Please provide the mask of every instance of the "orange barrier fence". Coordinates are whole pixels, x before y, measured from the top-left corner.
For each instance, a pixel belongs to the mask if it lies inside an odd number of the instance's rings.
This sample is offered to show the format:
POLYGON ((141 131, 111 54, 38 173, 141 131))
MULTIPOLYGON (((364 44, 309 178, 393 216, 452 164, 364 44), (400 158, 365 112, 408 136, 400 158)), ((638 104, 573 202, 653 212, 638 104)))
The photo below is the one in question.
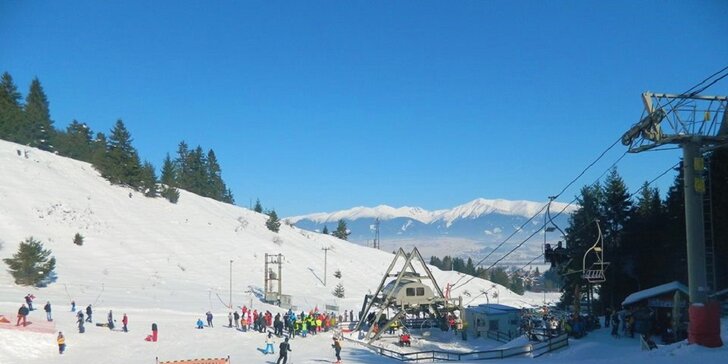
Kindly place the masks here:
POLYGON ((226 358, 217 358, 195 359, 176 360, 172 361, 161 361, 161 363, 157 357, 155 362, 158 364, 230 364, 230 358, 229 356, 226 358))

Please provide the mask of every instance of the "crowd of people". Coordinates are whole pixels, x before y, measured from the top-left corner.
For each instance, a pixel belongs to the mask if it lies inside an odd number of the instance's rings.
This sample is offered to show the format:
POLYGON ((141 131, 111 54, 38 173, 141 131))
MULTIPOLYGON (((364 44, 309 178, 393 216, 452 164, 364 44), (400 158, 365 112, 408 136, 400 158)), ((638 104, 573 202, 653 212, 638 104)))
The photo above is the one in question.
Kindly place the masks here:
MULTIPOLYGON (((77 312, 76 302, 72 299, 70 311, 76 313, 76 320, 79 334, 85 333, 85 323, 93 323, 93 308, 91 303, 84 309, 79 309, 77 312)), ((24 302, 18 310, 17 317, 16 326, 21 326, 25 327, 29 324, 28 317, 32 311, 37 310, 33 306, 33 302, 36 298, 33 294, 29 294, 24 297, 24 302)), ((116 326, 116 321, 114 318, 112 310, 108 311, 106 323, 96 323, 97 326, 106 327, 113 331, 116 326)), ((60 330, 57 337, 57 342, 59 349, 59 354, 63 354, 66 348, 65 337, 60 330)), ((43 308, 48 322, 53 321, 52 314, 53 310, 51 302, 47 301, 43 308)), ((122 326, 121 331, 128 332, 128 328, 129 320, 128 315, 124 313, 121 320, 122 326)), ((147 341, 156 341, 157 336, 156 323, 152 324, 152 334, 147 338, 154 338, 147 341)))
MULTIPOLYGON (((298 336, 304 338, 310 335, 316 335, 334 331, 332 348, 338 364, 341 360, 342 337, 340 331, 336 328, 339 322, 354 321, 354 311, 345 310, 343 314, 338 315, 333 312, 320 312, 317 307, 307 312, 296 313, 291 309, 284 313, 273 313, 269 311, 260 311, 243 306, 238 310, 228 312, 228 327, 243 332, 265 333, 265 348, 261 350, 264 354, 275 354, 274 347, 277 339, 283 339, 278 346, 278 364, 285 364, 292 349, 289 340, 293 339, 298 336)), ((77 309, 75 300, 71 300, 71 312, 75 312, 78 332, 82 334, 86 332, 85 323, 94 323, 94 307, 90 303, 83 309, 77 309)), ((33 301, 36 297, 29 294, 24 297, 25 303, 19 308, 16 326, 27 326, 27 317, 33 309, 33 301)), ((196 329, 214 328, 214 314, 208 310, 205 314, 207 325, 199 317, 195 325, 196 329)), ((95 326, 106 327, 113 331, 116 327, 113 311, 109 309, 105 322, 97 322, 95 326)), ((59 354, 63 354, 66 349, 66 338, 59 330, 57 340, 59 354)), ((152 323, 152 334, 147 336, 145 340, 156 342, 158 338, 158 330, 157 323, 152 323)), ((44 307, 47 321, 52 321, 52 307, 49 300, 44 307)), ((124 313, 121 321, 122 327, 120 331, 128 332, 129 317, 124 313)))

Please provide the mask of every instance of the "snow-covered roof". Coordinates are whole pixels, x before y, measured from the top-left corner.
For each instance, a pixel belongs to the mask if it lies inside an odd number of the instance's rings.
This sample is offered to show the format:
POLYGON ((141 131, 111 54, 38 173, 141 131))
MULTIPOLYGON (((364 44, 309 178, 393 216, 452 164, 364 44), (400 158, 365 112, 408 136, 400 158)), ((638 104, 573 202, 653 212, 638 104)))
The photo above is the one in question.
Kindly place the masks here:
POLYGON ((503 314, 521 310, 515 307, 499 304, 483 304, 476 306, 467 308, 472 312, 488 315, 503 314))
POLYGON ((677 290, 678 290, 688 295, 688 287, 678 281, 674 281, 669 283, 664 284, 640 291, 633 293, 626 297, 624 301, 622 302, 622 306, 626 306, 643 300, 649 298, 657 296, 677 290))

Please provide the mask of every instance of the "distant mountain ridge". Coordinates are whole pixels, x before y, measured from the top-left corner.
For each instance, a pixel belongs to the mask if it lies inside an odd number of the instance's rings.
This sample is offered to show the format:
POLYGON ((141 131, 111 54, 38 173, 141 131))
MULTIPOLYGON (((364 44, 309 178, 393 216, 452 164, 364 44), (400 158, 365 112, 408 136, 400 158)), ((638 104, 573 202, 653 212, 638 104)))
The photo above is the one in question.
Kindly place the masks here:
MULTIPOLYGON (((467 203, 448 209, 430 211, 417 207, 411 207, 405 206, 397 208, 386 205, 381 205, 374 207, 358 207, 329 213, 323 212, 285 218, 294 225, 302 220, 308 220, 319 224, 337 221, 341 219, 353 221, 363 218, 378 218, 382 220, 390 220, 398 218, 409 218, 425 224, 429 224, 441 220, 450 226, 455 220, 468 218, 473 219, 489 214, 511 215, 529 218, 534 215, 544 207, 545 202, 537 202, 521 200, 514 201, 501 199, 489 199, 479 198, 467 203)), ((552 205, 552 211, 558 212, 565 208, 567 204, 554 201, 552 205)), ((570 214, 576 207, 570 206, 564 211, 570 214)), ((545 213, 544 209, 541 214, 545 213)))
MULTIPOLYGON (((427 254, 438 255, 453 255, 484 256, 516 230, 510 244, 514 244, 541 230, 544 222, 545 202, 479 198, 467 203, 448 209, 430 211, 417 207, 404 206, 399 208, 383 205, 372 207, 357 207, 341 211, 319 213, 290 217, 285 219, 288 223, 300 228, 320 232, 326 227, 330 231, 335 230, 338 220, 345 220, 351 234, 348 240, 364 245, 370 245, 374 238, 374 228, 377 217, 380 221, 380 240, 382 249, 390 250, 400 246, 417 246, 427 254), (537 217, 525 224, 533 216, 537 217)), ((568 223, 568 215, 578 207, 555 201, 550 207, 554 221, 560 228, 565 228, 568 223), (555 216, 563 210, 562 214, 555 216)), ((516 261, 527 260, 528 256, 540 254, 541 244, 534 243, 515 254, 516 261)), ((534 240, 542 240, 554 241, 560 239, 554 232, 545 236, 542 231, 534 240)))

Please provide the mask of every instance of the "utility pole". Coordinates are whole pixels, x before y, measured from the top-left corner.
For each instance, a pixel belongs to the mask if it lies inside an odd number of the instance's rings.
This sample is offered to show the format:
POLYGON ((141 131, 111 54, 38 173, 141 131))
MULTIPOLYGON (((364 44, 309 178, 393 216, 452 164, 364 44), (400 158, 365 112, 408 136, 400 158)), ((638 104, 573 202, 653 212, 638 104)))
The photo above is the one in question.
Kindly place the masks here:
POLYGON ((373 244, 373 248, 376 249, 380 249, 380 219, 376 217, 375 224, 375 235, 373 244))
POLYGON ((701 96, 696 93, 686 94, 669 94, 645 92, 642 97, 646 115, 623 135, 622 143, 629 148, 628 152, 637 153, 669 144, 679 145, 683 151, 683 167, 689 290, 691 307, 689 311, 691 326, 688 342, 708 346, 722 346, 719 332, 706 332, 706 326, 720 327, 720 322, 709 322, 720 319, 709 317, 710 310, 714 309, 712 303, 706 306, 708 292, 716 287, 709 287, 707 283, 705 234, 704 230, 703 197, 705 190, 703 153, 708 150, 728 144, 728 96, 701 96), (699 319, 704 315, 710 319, 699 319))
POLYGON ((321 249, 324 250, 325 254, 324 271, 324 286, 328 285, 327 284, 327 256, 328 250, 333 249, 330 247, 325 247, 321 249))
POLYGON ((232 308, 232 268, 233 260, 230 260, 230 281, 229 296, 229 306, 231 310, 232 308))

